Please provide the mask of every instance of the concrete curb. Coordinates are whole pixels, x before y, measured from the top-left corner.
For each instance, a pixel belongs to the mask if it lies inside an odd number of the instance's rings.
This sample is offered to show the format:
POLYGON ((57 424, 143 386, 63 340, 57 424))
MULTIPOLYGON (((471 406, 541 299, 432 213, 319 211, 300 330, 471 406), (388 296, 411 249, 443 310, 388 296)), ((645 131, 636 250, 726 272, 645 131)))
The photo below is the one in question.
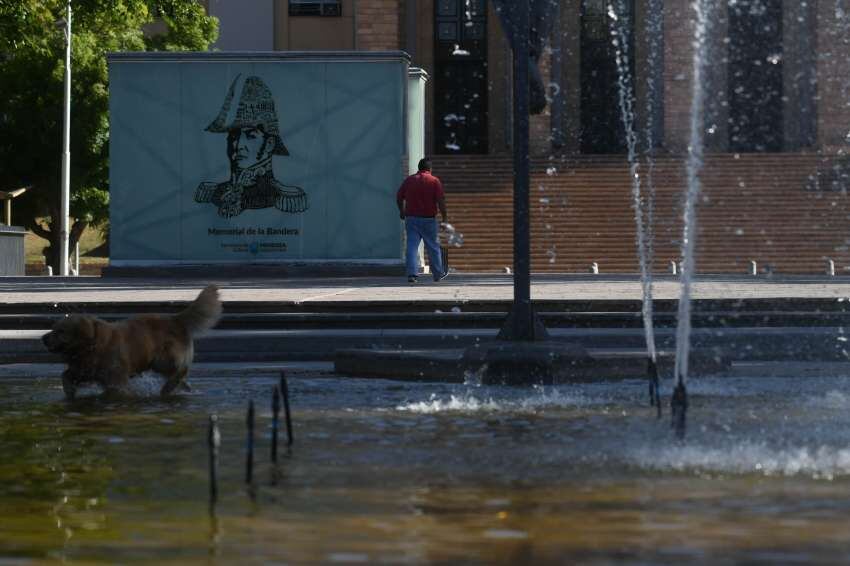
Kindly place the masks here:
MULTIPOLYGON (((486 359, 468 354, 475 351, 476 347, 468 349, 450 349, 434 350, 422 349, 400 350, 374 349, 337 349, 333 359, 335 372, 342 375, 367 378, 394 379, 404 381, 459 383, 487 383, 486 359)), ((538 357, 543 356, 558 366, 558 375, 552 381, 556 383, 574 383, 647 378, 647 356, 643 349, 597 349, 593 350, 569 349, 562 358, 551 356, 551 345, 527 344, 539 348, 538 357), (570 364, 571 358, 581 363, 570 364)), ((711 351, 696 350, 690 353, 690 375, 697 377, 728 374, 732 365, 728 360, 720 359, 711 351)), ((673 378, 674 352, 658 352, 658 367, 662 377, 673 378)), ((547 382, 547 378, 526 380, 532 382, 547 382)), ((560 346, 570 346, 567 342, 560 346)))

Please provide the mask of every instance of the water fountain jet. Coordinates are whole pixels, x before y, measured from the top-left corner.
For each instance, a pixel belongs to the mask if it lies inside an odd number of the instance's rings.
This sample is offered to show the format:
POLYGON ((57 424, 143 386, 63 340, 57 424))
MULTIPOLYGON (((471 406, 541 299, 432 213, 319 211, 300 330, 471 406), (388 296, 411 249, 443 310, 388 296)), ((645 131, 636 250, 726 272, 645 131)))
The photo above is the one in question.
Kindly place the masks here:
POLYGON ((683 263, 681 272, 676 341, 675 377, 676 381, 671 403, 674 427, 679 438, 684 438, 686 412, 688 405, 686 384, 690 350, 691 320, 691 283, 695 268, 695 262, 697 227, 696 208, 701 188, 700 174, 703 165, 704 133, 702 122, 704 118, 704 84, 702 80, 706 56, 706 39, 709 22, 706 0, 695 0, 692 5, 696 16, 695 40, 694 44, 692 96, 690 114, 690 140, 687 164, 687 188, 685 200, 682 246, 683 263))
MULTIPOLYGON (((617 0, 616 4, 612 2, 608 6, 608 13, 611 26, 612 43, 615 48, 615 59, 618 76, 619 106, 625 134, 635 222, 636 226, 636 242, 642 292, 642 314, 647 352, 648 373, 651 405, 656 406, 660 417, 661 407, 658 391, 659 380, 653 320, 652 281, 651 267, 652 261, 650 237, 647 243, 647 235, 651 235, 651 214, 653 203, 651 197, 647 205, 649 214, 645 221, 643 213, 644 204, 641 192, 641 178, 637 156, 637 137, 634 125, 635 120, 634 103, 635 95, 632 75, 630 71, 631 23, 631 16, 623 0, 617 0)), ((652 148, 651 118, 648 122, 648 153, 652 148)), ((652 106, 651 99, 647 106, 652 106)))

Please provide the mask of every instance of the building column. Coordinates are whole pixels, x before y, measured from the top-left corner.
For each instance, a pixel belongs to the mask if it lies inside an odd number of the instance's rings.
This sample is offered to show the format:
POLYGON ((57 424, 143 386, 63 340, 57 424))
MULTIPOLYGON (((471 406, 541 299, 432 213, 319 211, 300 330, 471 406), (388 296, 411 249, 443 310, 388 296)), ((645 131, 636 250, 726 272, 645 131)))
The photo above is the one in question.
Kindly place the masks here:
POLYGON ((488 15, 487 31, 488 37, 488 90, 489 94, 488 103, 488 154, 503 154, 510 151, 512 136, 512 80, 511 49, 505 33, 497 15, 491 9, 488 15))
MULTIPOLYGON (((538 156, 548 156, 552 153, 551 134, 551 120, 552 106, 550 101, 542 113, 530 116, 529 125, 529 150, 531 155, 538 156)), ((539 70, 547 96, 551 99, 553 75, 552 63, 551 40, 547 40, 542 54, 539 60, 539 70)))
POLYGON ((417 63, 417 0, 405 0, 404 6, 405 22, 405 51, 411 56, 411 64, 416 67, 417 63))
POLYGON ((577 154, 580 148, 581 104, 580 66, 581 62, 581 0, 563 0, 560 4, 559 26, 553 30, 552 41, 560 51, 559 57, 553 56, 553 80, 560 86, 560 93, 553 103, 558 106, 552 108, 552 129, 561 134, 560 144, 554 147, 559 153, 570 154, 577 154), (560 64, 558 68, 554 64, 559 58, 560 64))
POLYGON ((816 37, 817 29, 815 25, 817 17, 815 2, 803 3, 797 1, 785 1, 783 5, 783 38, 784 140, 785 151, 796 151, 813 146, 816 142, 816 108, 815 104, 816 88, 816 37))
POLYGON ((847 149, 847 136, 850 129, 850 89, 848 83, 850 73, 850 22, 846 11, 848 7, 846 2, 833 0, 817 2, 817 95, 817 146, 828 153, 847 149), (843 6, 845 13, 836 13, 843 6))
POLYGON ((274 14, 274 27, 273 31, 274 39, 274 49, 278 51, 286 50, 289 48, 287 31, 289 23, 288 6, 288 0, 274 0, 273 8, 274 14))
POLYGON ((655 148, 662 146, 664 139, 664 33, 664 0, 638 0, 635 5, 635 68, 636 126, 638 134, 638 145, 647 151, 647 142, 650 137, 655 148))
POLYGON ((427 154, 434 153, 433 136, 433 126, 434 120, 433 111, 435 107, 434 94, 435 73, 434 58, 435 41, 434 34, 434 0, 419 0, 415 1, 417 26, 416 33, 416 49, 417 53, 414 64, 427 72, 430 78, 425 90, 425 106, 426 110, 425 121, 425 150, 427 154))
MULTIPOLYGON (((689 2, 666 2, 664 13, 664 140, 664 147, 672 153, 683 154, 687 153, 690 140, 690 115, 693 92, 693 66, 696 14, 689 2)), ((704 69, 704 86, 706 93, 705 119, 707 131, 714 127, 715 133, 706 135, 705 142, 707 151, 723 151, 728 145, 728 104, 724 104, 727 98, 726 53, 725 49, 728 24, 726 4, 724 0, 707 1, 709 29, 706 35, 706 59, 704 69)))
POLYGON ((677 2, 665 6, 664 19, 664 50, 665 54, 664 65, 664 122, 665 142, 664 147, 672 153, 684 153, 687 149, 689 141, 689 119, 692 93, 691 89, 694 27, 693 11, 687 3, 677 2))
POLYGON ((706 152, 726 152, 729 148, 729 112, 728 45, 729 28, 728 7, 726 0, 707 2, 709 29, 706 34, 706 60, 704 64, 705 92, 704 146, 706 152))

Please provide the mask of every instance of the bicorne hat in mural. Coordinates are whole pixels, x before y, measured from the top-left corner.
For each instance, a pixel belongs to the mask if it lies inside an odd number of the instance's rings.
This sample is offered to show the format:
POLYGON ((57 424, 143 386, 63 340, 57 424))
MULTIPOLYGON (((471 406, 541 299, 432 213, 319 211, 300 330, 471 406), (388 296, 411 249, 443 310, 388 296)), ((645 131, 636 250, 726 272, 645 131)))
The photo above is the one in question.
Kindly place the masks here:
POLYGON ((233 81, 227 93, 219 114, 205 130, 214 133, 226 133, 233 129, 254 128, 259 127, 268 135, 274 138, 275 142, 273 154, 287 156, 289 152, 281 139, 275 106, 271 90, 258 76, 248 76, 243 79, 240 73, 233 81))

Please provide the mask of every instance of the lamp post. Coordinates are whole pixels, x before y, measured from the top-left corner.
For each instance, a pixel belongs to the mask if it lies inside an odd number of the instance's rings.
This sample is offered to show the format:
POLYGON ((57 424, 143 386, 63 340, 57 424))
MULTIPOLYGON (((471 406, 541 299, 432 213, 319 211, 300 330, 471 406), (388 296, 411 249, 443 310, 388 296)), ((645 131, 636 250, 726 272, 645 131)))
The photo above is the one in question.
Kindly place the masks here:
POLYGON ((467 368, 474 368, 484 383, 494 383, 514 385, 544 383, 550 384, 573 376, 575 368, 586 367, 593 360, 580 344, 551 340, 542 321, 535 311, 530 294, 530 206, 529 183, 530 168, 529 147, 529 114, 541 112, 546 107, 545 91, 537 71, 537 63, 555 4, 554 0, 492 0, 507 34, 513 51, 513 78, 514 226, 514 299, 509 313, 495 341, 471 346, 463 353, 463 362, 467 368))
POLYGON ((548 338, 548 333, 534 310, 530 295, 530 225, 529 178, 530 170, 529 147, 529 133, 530 35, 531 13, 529 0, 521 0, 515 4, 501 3, 512 28, 513 78, 513 109, 514 129, 513 134, 514 188, 513 202, 514 240, 513 258, 514 268, 514 299, 511 310, 499 334, 499 339, 525 341, 544 340, 548 338))
POLYGON ((71 0, 68 0, 67 4, 64 33, 66 41, 65 58, 63 148, 61 182, 60 209, 60 233, 59 270, 61 276, 68 276, 69 272, 69 211, 70 189, 70 116, 71 94, 71 0))

